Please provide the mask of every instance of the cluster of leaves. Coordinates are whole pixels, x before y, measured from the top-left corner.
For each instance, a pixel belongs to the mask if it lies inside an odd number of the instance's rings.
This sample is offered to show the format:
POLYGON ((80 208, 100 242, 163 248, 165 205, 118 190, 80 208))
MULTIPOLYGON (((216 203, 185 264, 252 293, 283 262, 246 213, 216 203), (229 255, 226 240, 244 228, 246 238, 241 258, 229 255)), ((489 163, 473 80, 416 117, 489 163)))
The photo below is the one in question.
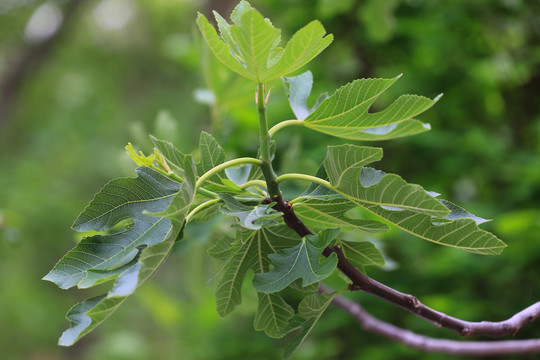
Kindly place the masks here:
MULTIPOLYGON (((335 254, 321 260, 322 251, 328 246, 340 246, 348 261, 363 271, 365 266, 385 264, 383 256, 371 242, 351 241, 340 236, 341 231, 385 232, 393 225, 425 240, 481 254, 498 254, 505 245, 492 234, 477 227, 483 220, 415 184, 409 184, 398 175, 385 173, 368 166, 382 158, 382 149, 348 144, 328 147, 326 157, 316 176, 287 173, 288 177, 312 181, 303 194, 289 201, 295 212, 315 234, 301 238, 284 223, 280 212, 273 210, 274 203, 267 201, 265 184, 279 179, 267 179, 260 170, 261 160, 253 158, 226 159, 225 151, 211 135, 202 132, 199 145, 200 161, 195 163, 191 155, 184 155, 170 142, 152 138, 155 148, 153 155, 137 154, 129 144, 128 152, 137 165, 137 178, 114 179, 103 188, 75 221, 73 229, 83 232, 92 231, 100 233, 85 238, 63 257, 45 278, 65 289, 72 287, 86 288, 113 280, 112 289, 104 295, 86 300, 72 308, 67 314, 72 326, 61 336, 60 345, 71 345, 103 321, 162 264, 176 242, 183 238, 183 228, 192 221, 207 221, 219 212, 235 218, 234 237, 226 236, 217 240, 209 250, 211 256, 222 262, 223 273, 215 292, 218 313, 225 317, 242 302, 242 285, 249 271, 255 272, 252 283, 259 296, 254 326, 275 339, 293 331, 299 332, 286 349, 285 357, 289 358, 303 341, 337 293, 317 294, 318 284, 334 272, 338 261, 335 254), (358 207, 371 214, 362 219, 348 217, 348 211, 358 207), (286 294, 292 290, 304 298, 297 304, 289 303, 286 294)), ((311 107, 307 104, 313 80, 310 72, 287 77, 325 49, 332 40, 318 21, 313 21, 297 32, 284 48, 280 47, 280 31, 245 1, 241 1, 231 15, 232 25, 215 13, 220 35, 202 14, 198 16, 197 23, 211 50, 221 62, 239 74, 260 84, 281 77, 292 109, 297 119, 286 124, 300 125, 336 137, 354 140, 382 140, 417 134, 427 130, 430 126, 413 118, 432 106, 438 100, 415 95, 402 95, 383 111, 371 113, 369 109, 378 96, 399 79, 363 79, 354 81, 342 87, 329 97, 323 96, 311 107)))

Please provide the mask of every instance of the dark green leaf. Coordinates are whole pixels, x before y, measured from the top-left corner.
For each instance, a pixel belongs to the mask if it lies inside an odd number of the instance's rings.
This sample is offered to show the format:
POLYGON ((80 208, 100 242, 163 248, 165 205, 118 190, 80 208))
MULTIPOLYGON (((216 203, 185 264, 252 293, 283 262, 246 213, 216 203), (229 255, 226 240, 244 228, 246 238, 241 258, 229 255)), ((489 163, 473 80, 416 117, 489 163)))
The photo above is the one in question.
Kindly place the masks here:
MULTIPOLYGON (((78 284, 82 280, 86 278, 89 270, 113 270, 126 263, 125 259, 137 253, 137 248, 141 246, 149 246, 161 242, 170 231, 172 225, 168 219, 158 218, 145 214, 146 211, 157 211, 166 209, 180 185, 158 172, 148 167, 138 167, 138 178, 123 178, 112 180, 99 192, 88 206, 75 221, 74 228, 79 231, 87 231, 92 230, 101 231, 106 230, 126 219, 134 219, 133 225, 120 232, 84 238, 77 246, 65 255, 44 279, 56 283, 59 287, 66 289, 78 284)), ((105 272, 102 278, 109 277, 105 272)), ((91 276, 96 277, 97 272, 91 276)))
POLYGON ((362 242, 357 242, 341 241, 341 248, 345 256, 350 263, 354 266, 360 269, 366 266, 375 265, 380 266, 384 266, 385 262, 384 258, 380 251, 370 242, 366 241, 362 242))
POLYGON ((269 256, 275 266, 272 271, 264 273, 256 274, 253 279, 253 285, 256 291, 266 293, 273 293, 281 291, 297 279, 302 278, 304 286, 323 280, 333 272, 337 264, 337 257, 332 255, 321 262, 318 262, 323 250, 339 233, 341 229, 328 229, 321 232, 317 235, 309 235, 303 238, 301 243, 294 247, 278 251, 278 252, 269 256))
POLYGON ((270 263, 268 255, 276 252, 277 250, 290 247, 299 242, 300 240, 296 234, 292 230, 285 226, 273 226, 262 228, 256 231, 237 231, 237 240, 241 245, 239 249, 235 251, 229 261, 224 274, 216 290, 216 300, 218 313, 222 316, 225 316, 241 303, 241 290, 242 284, 246 275, 249 270, 254 270, 257 274, 268 270, 270 263))
POLYGON ((260 229, 263 226, 276 225, 278 224, 277 220, 283 215, 272 209, 272 204, 257 205, 256 207, 244 205, 231 195, 227 194, 218 194, 224 202, 224 205, 221 210, 225 214, 237 217, 241 226, 249 229, 256 230, 260 229))
POLYGON ((289 327, 286 331, 288 332, 296 330, 300 330, 299 334, 285 347, 284 359, 290 359, 303 342, 334 298, 336 296, 342 292, 341 291, 330 294, 326 293, 309 295, 302 300, 298 307, 299 314, 293 318, 289 327))
POLYGON ((258 293, 258 309, 254 321, 254 328, 259 331, 264 330, 269 337, 276 338, 280 338, 284 336, 283 331, 288 325, 290 320, 294 314, 294 309, 278 294, 270 294, 258 293))

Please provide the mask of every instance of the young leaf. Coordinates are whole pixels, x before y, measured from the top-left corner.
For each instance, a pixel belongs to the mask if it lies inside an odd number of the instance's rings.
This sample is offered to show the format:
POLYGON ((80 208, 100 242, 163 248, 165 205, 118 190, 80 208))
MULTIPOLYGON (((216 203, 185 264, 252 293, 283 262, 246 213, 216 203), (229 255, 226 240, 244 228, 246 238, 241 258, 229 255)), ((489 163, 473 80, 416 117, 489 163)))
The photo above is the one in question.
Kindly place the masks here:
POLYGON ((211 50, 220 61, 228 67, 239 74, 259 83, 264 83, 292 72, 304 65, 316 56, 328 46, 333 39, 331 35, 325 36, 326 32, 320 22, 313 21, 301 29, 293 36, 284 49, 279 46, 281 39, 280 30, 276 28, 256 10, 251 7, 246 1, 241 1, 234 10, 231 16, 234 25, 228 24, 224 18, 215 13, 220 35, 219 37, 204 15, 199 14, 197 21, 198 26, 211 50))
POLYGON ((292 320, 287 332, 296 330, 300 330, 299 334, 289 343, 285 349, 284 355, 284 359, 289 360, 303 342, 334 298, 336 296, 343 292, 341 291, 330 294, 326 293, 309 295, 302 300, 299 305, 299 314, 292 320))
POLYGON ((321 232, 317 235, 309 235, 303 238, 301 243, 294 247, 278 251, 278 252, 269 256, 275 266, 273 270, 269 272, 256 274, 253 279, 253 285, 256 291, 266 293, 273 293, 281 291, 297 279, 302 278, 304 286, 323 280, 333 272, 337 264, 337 257, 332 255, 321 262, 318 262, 323 250, 339 233, 341 229, 328 229, 321 232))
POLYGON ((170 166, 177 171, 176 171, 179 175, 183 175, 183 166, 184 156, 171 142, 164 140, 159 139, 151 135, 150 136, 151 140, 154 145, 158 150, 165 158, 170 166))
POLYGON ((399 77, 392 79, 360 79, 346 85, 337 90, 334 94, 325 100, 315 111, 305 118, 303 125, 320 132, 343 138, 357 140, 380 140, 409 135, 427 130, 428 126, 415 121, 411 122, 413 117, 425 111, 435 104, 439 97, 432 100, 421 96, 413 95, 402 95, 384 110, 376 113, 368 113, 369 109, 378 96, 394 83, 399 77), (396 125, 396 128, 386 127, 396 125), (408 122, 400 126, 401 122, 408 122))
POLYGON ((322 94, 311 109, 307 106, 307 101, 312 89, 313 79, 312 73, 309 70, 297 76, 291 77, 282 77, 282 81, 284 85, 290 106, 295 115, 298 120, 303 120, 317 108, 324 99, 329 96, 326 94, 322 94))
POLYGON ((326 35, 326 32, 320 21, 314 20, 296 32, 286 46, 282 56, 276 64, 268 69, 263 75, 261 81, 265 82, 291 73, 305 65, 330 45, 333 40, 333 35, 326 35))
MULTIPOLYGON (((64 256, 53 269, 43 278, 57 284, 60 288, 67 289, 77 284, 88 276, 88 270, 111 270, 125 264, 125 259, 140 246, 149 246, 161 242, 170 231, 172 224, 166 219, 156 218, 145 214, 144 211, 158 211, 167 208, 172 198, 181 185, 169 179, 157 171, 147 167, 140 167, 136 169, 138 178, 123 178, 112 180, 99 192, 88 206, 75 221, 73 226, 75 230, 82 231, 94 230, 99 231, 107 230, 121 221, 133 218, 134 224, 121 231, 113 234, 99 235, 85 238, 73 249, 64 256)), ((106 273, 102 277, 109 277, 106 273)))
POLYGON ((368 182, 361 177, 365 170, 363 166, 381 158, 382 153, 380 149, 350 145, 328 146, 328 152, 324 164, 327 173, 334 190, 349 200, 359 205, 374 204, 386 207, 405 209, 424 214, 443 217, 449 213, 447 208, 428 194, 418 185, 406 183, 399 175, 387 174, 376 181, 368 182))
POLYGON ((214 27, 209 23, 207 19, 203 14, 199 13, 196 21, 199 28, 209 47, 216 57, 226 66, 237 73, 249 79, 256 81, 256 79, 237 58, 232 55, 230 48, 231 45, 226 44, 218 35, 214 27))
POLYGON ((215 292, 218 313, 223 317, 232 311, 235 307, 241 303, 241 290, 242 284, 246 275, 249 270, 253 270, 257 273, 264 272, 268 270, 270 262, 268 255, 274 253, 280 249, 291 247, 299 241, 298 236, 292 230, 285 226, 273 226, 269 227, 264 227, 256 231, 237 231, 237 239, 241 246, 232 256, 228 264, 224 274, 215 292))
POLYGON ((341 249, 348 261, 354 266, 360 269, 366 266, 375 265, 380 266, 384 266, 385 262, 384 258, 380 251, 370 242, 366 241, 362 242, 357 242, 341 241, 341 249))
POLYGON ((239 221, 240 225, 248 229, 257 230, 263 226, 276 225, 278 224, 277 219, 281 217, 283 213, 278 213, 271 208, 271 204, 260 205, 253 207, 248 206, 241 203, 235 198, 228 194, 218 194, 224 202, 224 206, 220 210, 225 214, 237 217, 239 221))

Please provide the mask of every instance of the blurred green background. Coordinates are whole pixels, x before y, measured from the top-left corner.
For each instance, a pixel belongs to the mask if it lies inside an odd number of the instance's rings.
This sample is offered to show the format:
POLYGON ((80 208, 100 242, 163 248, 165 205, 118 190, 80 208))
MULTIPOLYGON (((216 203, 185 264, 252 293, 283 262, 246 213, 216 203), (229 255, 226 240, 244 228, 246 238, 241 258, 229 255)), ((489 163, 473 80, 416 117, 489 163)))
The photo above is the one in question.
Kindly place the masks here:
MULTIPOLYGON (((186 237, 156 276, 131 297, 109 320, 70 349, 56 346, 57 338, 68 325, 64 315, 73 304, 107 289, 63 291, 40 279, 79 238, 69 226, 104 183, 114 177, 134 175, 133 167, 122 149, 129 140, 143 150, 152 150, 147 133, 173 141, 185 152, 195 149, 201 129, 212 132, 229 151, 229 156, 255 154, 257 142, 253 87, 217 64, 202 44, 194 25, 196 13, 216 9, 227 17, 236 1, 156 0, 74 0, 68 1, 0 0, 0 358, 9 359, 279 359, 284 340, 272 340, 252 329, 255 293, 245 290, 244 305, 223 321, 216 313, 213 295, 215 267, 204 251, 225 225, 219 221, 188 227, 186 237)), ((469 320, 502 320, 540 299, 540 2, 531 0, 430 1, 426 0, 251 0, 252 4, 282 30, 285 39, 310 20, 318 17, 336 40, 318 59, 306 66, 315 74, 314 97, 357 78, 403 76, 374 106, 381 109, 401 93, 414 93, 432 97, 445 92, 438 104, 419 119, 432 124, 432 131, 414 137, 374 144, 385 148, 385 158, 377 166, 439 193, 482 217, 495 219, 482 227, 494 232, 510 246, 498 257, 487 257, 438 246, 395 231, 375 237, 390 261, 385 269, 368 269, 370 276, 399 290, 413 294, 435 309, 469 320)), ((425 354, 368 333, 338 309, 330 308, 294 359, 447 359, 446 355, 425 354)), ((325 153, 324 145, 346 142, 298 128, 288 128, 277 135, 279 171, 315 172, 325 153)), ((459 338, 451 332, 434 327, 369 295, 356 293, 350 296, 382 319, 430 336, 459 338)), ((280 82, 274 82, 269 104, 270 123, 291 118, 280 82)), ((540 323, 524 327, 515 338, 540 337, 540 323)), ((291 194, 302 189, 293 184, 286 190, 291 194)))

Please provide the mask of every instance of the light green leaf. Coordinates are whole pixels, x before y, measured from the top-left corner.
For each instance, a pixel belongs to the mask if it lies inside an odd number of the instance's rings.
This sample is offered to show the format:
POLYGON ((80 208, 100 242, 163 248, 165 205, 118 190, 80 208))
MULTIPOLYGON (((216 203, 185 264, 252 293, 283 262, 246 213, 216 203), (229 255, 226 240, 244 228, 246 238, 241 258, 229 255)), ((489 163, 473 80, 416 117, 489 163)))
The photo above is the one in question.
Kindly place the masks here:
POLYGON ((171 142, 164 140, 159 139, 151 135, 150 136, 151 140, 154 145, 158 150, 166 159, 169 166, 178 171, 176 171, 179 175, 183 175, 183 166, 184 156, 171 142))
POLYGON ((305 65, 330 45, 333 40, 333 35, 326 35, 326 32, 320 21, 314 20, 296 32, 287 44, 280 59, 262 75, 261 82, 265 82, 291 73, 305 65))
POLYGON ((381 232, 389 230, 388 226, 376 220, 352 219, 345 214, 347 212, 358 205, 337 194, 326 196, 301 196, 291 201, 294 207, 296 215, 310 228, 333 228, 337 227, 362 230, 369 232, 381 232))
POLYGON ((365 129, 355 134, 354 140, 367 141, 379 141, 392 139, 419 134, 427 131, 431 129, 430 125, 414 119, 409 119, 398 123, 377 127, 365 129))
POLYGON ((317 235, 309 235, 303 238, 301 243, 294 247, 281 250, 274 254, 268 255, 275 266, 270 272, 256 274, 253 279, 253 285, 256 291, 266 293, 273 293, 281 291, 297 279, 302 278, 304 286, 323 280, 333 272, 337 264, 337 256, 332 255, 321 262, 318 262, 323 250, 339 233, 341 229, 327 229, 321 232, 317 235))
POLYGON ((368 210, 392 223, 398 227, 414 235, 426 240, 439 244, 462 249, 470 252, 487 255, 493 255, 500 254, 506 245, 493 234, 479 228, 475 220, 471 218, 458 218, 452 221, 443 221, 439 218, 413 212, 406 210, 388 210, 376 205, 366 203, 362 205, 368 210))
POLYGON ((384 266, 385 262, 384 258, 380 251, 370 242, 366 241, 362 242, 357 242, 341 241, 341 249, 348 261, 354 266, 360 269, 366 266, 374 265, 379 266, 384 266))
MULTIPOLYGON (((201 176, 208 171, 221 164, 225 161, 225 153, 223 149, 215 139, 210 134, 203 131, 200 136, 199 146, 201 158, 197 167, 199 176, 201 176)), ((209 189, 212 187, 212 191, 221 189, 226 187, 222 182, 222 177, 218 174, 216 174, 207 179, 207 184, 206 188, 209 189)))
POLYGON ((442 199, 438 200, 451 211, 444 219, 452 221, 459 219, 472 219, 478 225, 490 221, 490 220, 485 219, 472 214, 461 207, 449 201, 442 199))
POLYGON ((215 29, 208 21, 206 17, 203 14, 199 13, 196 21, 199 28, 209 47, 216 57, 226 66, 237 73, 252 80, 256 81, 256 79, 232 54, 229 46, 223 40, 219 38, 215 29))
POLYGON ((231 16, 232 26, 220 14, 214 13, 220 33, 220 37, 204 16, 200 13, 196 22, 211 50, 221 62, 239 74, 259 83, 264 83, 292 72, 304 65, 316 56, 328 46, 333 39, 331 35, 327 35, 322 25, 317 21, 313 21, 301 29, 293 36, 284 49, 279 46, 281 39, 281 31, 273 26, 271 22, 254 9, 246 1, 241 1, 234 10, 231 16))
POLYGON ((241 303, 241 287, 246 275, 249 270, 253 270, 257 273, 264 272, 268 270, 270 262, 268 255, 274 253, 280 249, 291 247, 298 243, 300 239, 292 230, 285 226, 273 226, 269 227, 264 227, 256 231, 237 231, 237 240, 241 245, 239 249, 233 254, 229 261, 222 278, 216 290, 216 294, 217 311, 221 316, 225 316, 241 303))
POLYGON ((270 21, 264 18, 258 11, 252 9, 244 12, 230 28, 230 32, 235 41, 247 70, 257 82, 264 82, 268 79, 263 78, 265 72, 268 66, 269 61, 276 55, 275 50, 281 39, 280 30, 273 27, 270 21))
MULTIPOLYGON (((75 221, 73 228, 79 231, 87 231, 91 230, 102 231, 106 230, 126 219, 133 219, 133 224, 118 232, 84 238, 77 246, 65 255, 44 279, 55 283, 61 288, 66 289, 76 285, 88 276, 88 271, 95 270, 113 270, 125 264, 128 257, 132 258, 137 252, 137 247, 148 246, 161 242, 170 231, 172 225, 168 219, 153 217, 145 214, 145 211, 158 211, 166 208, 181 185, 171 180, 157 171, 147 167, 138 167, 138 178, 123 178, 112 180, 99 192, 88 206, 75 221)), ((111 276, 105 272, 101 274, 103 279, 111 276)), ((96 277, 99 273, 94 273, 92 277, 96 277)))
POLYGON ((326 293, 318 294, 313 294, 306 297, 300 302, 298 310, 299 314, 293 318, 286 332, 297 330, 300 330, 299 334, 289 343, 285 349, 284 355, 284 359, 289 360, 303 342, 334 298, 344 291, 340 291, 330 294, 326 293))
POLYGON ((386 207, 404 209, 433 216, 445 217, 450 212, 445 206, 428 194, 418 185, 406 183, 399 175, 388 174, 374 181, 367 181, 368 177, 361 175, 367 171, 364 165, 381 158, 382 153, 380 149, 350 145, 329 146, 324 165, 331 184, 334 190, 349 200, 361 206, 365 204, 374 204, 386 207))
POLYGON ((309 70, 297 76, 291 77, 282 77, 282 81, 284 85, 290 106, 295 115, 298 120, 303 120, 317 108, 324 99, 328 97, 326 93, 321 95, 312 108, 308 108, 307 101, 312 89, 313 79, 312 73, 309 70))
POLYGON ((272 209, 272 204, 266 204, 254 206, 248 206, 243 204, 231 195, 227 194, 219 194, 225 205, 220 209, 224 214, 237 217, 240 225, 248 229, 257 230, 263 226, 276 225, 279 223, 277 221, 283 214, 272 209))
POLYGON ((254 328, 258 331, 264 330, 267 336, 274 338, 280 338, 284 336, 283 331, 288 325, 290 320, 294 315, 294 309, 278 294, 270 294, 258 293, 258 309, 254 321, 254 328))
MULTIPOLYGON (((432 100, 425 97, 414 95, 402 95, 384 110, 374 113, 369 113, 369 109, 378 96, 394 83, 399 77, 392 79, 364 79, 356 80, 340 88, 331 96, 322 102, 320 106, 304 120, 303 125, 320 132, 343 138, 357 140, 379 140, 408 135, 420 132, 420 122, 410 122, 399 127, 399 123, 410 120, 415 116, 425 111, 438 101, 438 97, 432 100), (397 124, 397 128, 380 128, 397 124), (383 133, 377 135, 378 131, 383 133)), ((422 123, 422 128, 426 131, 429 125, 422 123)))

